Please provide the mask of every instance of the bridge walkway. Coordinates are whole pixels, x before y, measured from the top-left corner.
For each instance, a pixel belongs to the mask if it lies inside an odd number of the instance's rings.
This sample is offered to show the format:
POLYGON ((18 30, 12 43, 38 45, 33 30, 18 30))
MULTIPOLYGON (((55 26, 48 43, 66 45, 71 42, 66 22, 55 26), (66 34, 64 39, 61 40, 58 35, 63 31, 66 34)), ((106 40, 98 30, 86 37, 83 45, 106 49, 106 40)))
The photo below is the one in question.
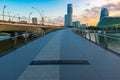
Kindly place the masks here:
POLYGON ((51 33, 41 38, 16 50, 0 58, 0 78, 4 80, 120 80, 120 75, 119 77, 120 71, 120 57, 116 55, 111 52, 104 49, 96 45, 81 37, 74 33, 69 29, 64 29, 66 30, 62 30, 51 33))

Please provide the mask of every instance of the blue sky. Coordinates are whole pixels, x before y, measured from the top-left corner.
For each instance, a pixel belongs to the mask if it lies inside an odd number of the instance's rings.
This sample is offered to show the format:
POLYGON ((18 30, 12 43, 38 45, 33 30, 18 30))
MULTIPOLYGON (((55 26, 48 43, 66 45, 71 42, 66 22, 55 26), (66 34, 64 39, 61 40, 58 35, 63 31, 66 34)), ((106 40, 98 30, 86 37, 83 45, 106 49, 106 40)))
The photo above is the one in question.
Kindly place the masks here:
MULTIPOLYGON (((31 17, 40 17, 39 12, 34 9, 31 8, 34 7, 38 9, 39 9, 39 10, 44 12, 44 16, 45 16, 51 19, 57 18, 61 19, 57 21, 63 21, 64 19, 64 15, 66 14, 67 10, 67 5, 68 3, 72 3, 75 8, 74 11, 77 11, 77 15, 79 13, 78 10, 76 10, 78 6, 76 3, 79 1, 73 0, 0 0, 0 7, 1 11, 0 9, 0 14, 2 14, 2 9, 5 4, 7 6, 5 10, 7 12, 9 11, 10 15, 14 16, 14 15, 18 14, 21 16, 19 17, 26 16, 27 18, 30 16, 28 16, 31 11, 32 13, 31 17)), ((81 2, 82 4, 84 0, 81 0, 81 2)), ((5 14, 8 15, 7 13, 5 14)), ((81 3, 80 5, 82 5, 81 3)))
POLYGON ((32 10, 32 6, 38 8, 39 10, 43 10, 46 17, 47 16, 52 16, 50 17, 59 16, 63 16, 64 13, 65 15, 66 9, 67 2, 68 3, 73 1, 68 0, 70 1, 64 0, 1 0, 0 3, 1 1, 0 5, 1 7, 5 5, 7 5, 6 11, 8 11, 12 14, 10 15, 21 14, 19 15, 24 16, 28 14, 30 13, 28 12, 33 12, 33 15, 31 16, 35 16, 38 15, 37 10, 36 12, 33 8, 32 10))
POLYGON ((33 7, 37 8, 41 11, 42 9, 44 13, 44 16, 46 16, 50 18, 58 18, 62 20, 63 22, 64 18, 65 13, 66 15, 67 9, 67 5, 68 3, 72 3, 73 5, 73 11, 74 19, 76 20, 80 20, 82 24, 83 23, 88 23, 92 25, 96 24, 99 19, 99 16, 101 7, 107 7, 109 9, 110 13, 110 15, 115 16, 115 15, 120 16, 119 14, 120 8, 119 10, 120 1, 118 0, 0 0, 0 14, 2 14, 2 10, 4 5, 6 5, 7 6, 5 10, 7 13, 9 10, 10 14, 10 15, 15 16, 13 15, 19 14, 21 17, 24 16, 28 17, 28 15, 30 12, 34 13, 30 16, 33 17, 39 17, 39 13, 34 9, 31 8, 33 7), (114 7, 114 11, 113 9, 114 7))

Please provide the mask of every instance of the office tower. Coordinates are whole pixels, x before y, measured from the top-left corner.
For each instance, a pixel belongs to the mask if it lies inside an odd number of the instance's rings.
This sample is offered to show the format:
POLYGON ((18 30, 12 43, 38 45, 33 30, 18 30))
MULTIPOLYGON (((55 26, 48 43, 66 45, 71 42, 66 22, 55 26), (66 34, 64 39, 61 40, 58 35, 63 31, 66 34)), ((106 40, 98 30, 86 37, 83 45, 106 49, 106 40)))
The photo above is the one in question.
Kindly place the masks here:
POLYGON ((68 23, 67 22, 68 18, 67 20, 67 13, 64 17, 64 27, 67 27, 68 23))
POLYGON ((37 24, 37 18, 32 18, 32 24, 37 24))
POLYGON ((74 23, 73 21, 73 26, 76 27, 80 27, 80 21, 75 21, 74 23))
POLYGON ((67 7, 67 26, 72 26, 72 12, 73 14, 72 4, 68 4, 67 7))
POLYGON ((102 8, 100 16, 100 20, 101 20, 105 17, 109 16, 109 12, 107 8, 102 8))

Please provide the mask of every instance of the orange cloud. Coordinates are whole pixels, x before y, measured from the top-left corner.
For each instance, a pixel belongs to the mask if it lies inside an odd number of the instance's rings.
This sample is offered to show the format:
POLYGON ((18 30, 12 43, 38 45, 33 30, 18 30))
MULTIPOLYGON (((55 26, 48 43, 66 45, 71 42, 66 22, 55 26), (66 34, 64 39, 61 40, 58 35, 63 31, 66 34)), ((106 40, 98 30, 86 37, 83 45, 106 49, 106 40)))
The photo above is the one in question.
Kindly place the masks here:
POLYGON ((81 23, 88 23, 88 25, 95 25, 93 26, 97 25, 97 23, 99 20, 100 7, 92 7, 94 8, 84 10, 84 12, 85 13, 81 14, 80 19, 81 23))
MULTIPOLYGON (((119 8, 120 4, 120 1, 119 1, 115 3, 108 3, 104 5, 103 5, 100 7, 92 7, 94 8, 84 10, 80 17, 80 21, 83 23, 88 23, 90 25, 97 25, 97 24, 99 20, 100 12, 102 7, 104 7, 108 9, 109 11, 110 16, 120 16, 120 6, 119 8)), ((108 1, 114 1, 112 0, 105 0, 108 1)))

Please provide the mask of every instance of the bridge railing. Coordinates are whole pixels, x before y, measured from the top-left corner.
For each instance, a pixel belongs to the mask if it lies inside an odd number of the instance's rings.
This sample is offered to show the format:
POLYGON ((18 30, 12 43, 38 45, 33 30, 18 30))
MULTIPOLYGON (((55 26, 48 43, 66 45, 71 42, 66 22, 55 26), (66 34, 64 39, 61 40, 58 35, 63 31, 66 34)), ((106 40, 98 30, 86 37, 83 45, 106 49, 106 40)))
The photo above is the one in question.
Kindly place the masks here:
POLYGON ((1 55, 5 54, 3 53, 8 51, 9 52, 11 50, 13 50, 27 43, 40 37, 44 35, 45 34, 32 33, 28 33, 20 35, 19 36, 16 32, 14 37, 10 37, 5 39, 4 40, 0 39, 0 55, 1 55), (1 54, 2 52, 3 54, 1 54))
POLYGON ((112 32, 108 30, 93 30, 79 29, 75 28, 77 29, 74 29, 74 31, 83 37, 89 40, 90 41, 94 42, 94 43, 103 47, 112 51, 114 51, 118 53, 120 53, 120 31, 112 31, 112 32))
POLYGON ((40 30, 37 31, 32 33, 28 33, 28 31, 27 31, 23 34, 22 35, 18 35, 18 33, 16 32, 13 34, 11 35, 14 37, 5 38, 4 40, 0 38, 0 56, 3 55, 4 55, 4 51, 6 55, 7 50, 9 52, 11 50, 13 50, 20 47, 21 46, 31 41, 43 36, 49 33, 59 30, 64 29, 62 28, 56 28, 54 29, 40 30))

